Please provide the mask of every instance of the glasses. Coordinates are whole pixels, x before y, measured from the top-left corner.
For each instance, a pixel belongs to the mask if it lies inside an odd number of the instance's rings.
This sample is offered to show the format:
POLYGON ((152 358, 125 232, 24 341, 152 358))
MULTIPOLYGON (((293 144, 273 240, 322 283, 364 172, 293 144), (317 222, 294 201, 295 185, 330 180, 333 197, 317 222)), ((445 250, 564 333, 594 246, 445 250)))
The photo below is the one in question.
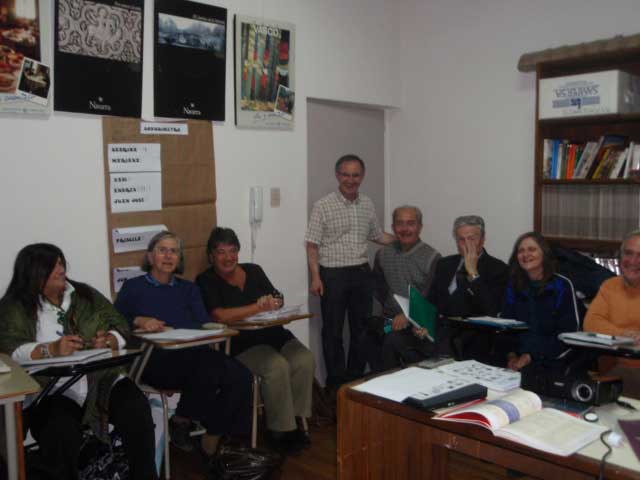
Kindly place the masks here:
POLYGON ((170 254, 176 256, 180 253, 178 248, 166 247, 157 247, 156 246, 155 251, 162 255, 165 255, 170 254))

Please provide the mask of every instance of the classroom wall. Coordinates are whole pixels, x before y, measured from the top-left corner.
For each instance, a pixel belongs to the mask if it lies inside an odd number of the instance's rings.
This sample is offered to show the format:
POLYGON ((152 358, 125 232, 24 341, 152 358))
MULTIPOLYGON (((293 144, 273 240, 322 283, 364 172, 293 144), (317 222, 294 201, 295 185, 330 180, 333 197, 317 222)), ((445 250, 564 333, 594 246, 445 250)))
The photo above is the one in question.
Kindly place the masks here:
POLYGON ((406 0, 394 13, 395 22, 401 26, 398 73, 394 78, 401 95, 400 108, 390 112, 390 175, 390 206, 410 202, 422 207, 425 215, 423 239, 445 254, 455 253, 455 247, 451 235, 451 225, 455 216, 471 213, 483 215, 487 223, 487 247, 490 253, 506 259, 518 234, 531 229, 533 225, 533 194, 535 103, 535 73, 519 73, 517 63, 521 53, 640 32, 640 9, 636 0, 447 0, 406 0))
MULTIPOLYGON (((306 194, 306 97, 378 105, 393 105, 397 96, 396 77, 391 66, 395 61, 390 39, 393 35, 389 18, 390 0, 327 0, 319 1, 299 0, 263 1, 258 0, 208 1, 201 2, 228 8, 228 22, 226 121, 213 125, 219 224, 235 228, 242 242, 241 261, 250 260, 250 233, 248 221, 249 186, 265 186, 264 222, 257 235, 256 263, 260 263, 290 303, 307 303, 307 272, 303 238, 307 221, 306 194), (232 20, 235 13, 293 22, 296 29, 296 126, 289 132, 242 130, 235 129, 233 111, 233 77, 232 20), (281 208, 269 208, 268 193, 269 187, 281 187, 281 208)), ((100 117, 55 113, 49 119, 0 115, 0 132, 2 167, 0 178, 0 208, 2 247, 0 258, 0 292, 4 291, 10 278, 12 265, 18 250, 27 243, 38 241, 55 242, 66 252, 70 265, 70 275, 93 285, 107 295, 109 286, 101 123, 100 117)), ((308 327, 303 324, 293 327, 304 342, 308 337, 308 327)), ((151 77, 145 75, 145 107, 149 106, 151 77)), ((145 39, 145 53, 152 54, 152 37, 149 28, 145 39)), ((151 12, 152 2, 146 0, 147 15, 151 12)), ((151 17, 147 16, 146 26, 151 27, 151 17)))

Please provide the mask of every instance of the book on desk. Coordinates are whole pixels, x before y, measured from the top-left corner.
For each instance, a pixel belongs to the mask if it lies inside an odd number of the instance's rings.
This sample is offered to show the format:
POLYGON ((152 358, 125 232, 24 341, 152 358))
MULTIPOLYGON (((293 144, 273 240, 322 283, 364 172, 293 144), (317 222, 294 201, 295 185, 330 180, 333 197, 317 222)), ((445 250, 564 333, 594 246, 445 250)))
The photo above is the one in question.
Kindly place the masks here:
POLYGON ((590 423, 564 412, 550 408, 542 408, 542 401, 534 392, 519 389, 497 399, 460 408, 451 409, 434 417, 439 420, 475 424, 490 430, 494 435, 547 452, 562 456, 569 456, 597 439, 608 429, 601 425, 590 423))

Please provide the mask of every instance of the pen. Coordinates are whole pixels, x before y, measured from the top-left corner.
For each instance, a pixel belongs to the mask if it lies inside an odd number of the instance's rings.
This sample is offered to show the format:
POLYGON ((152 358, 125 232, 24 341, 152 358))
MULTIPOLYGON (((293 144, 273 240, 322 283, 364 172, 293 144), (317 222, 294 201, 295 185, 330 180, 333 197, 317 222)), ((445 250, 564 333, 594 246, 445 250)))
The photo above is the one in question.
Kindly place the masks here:
POLYGON ((610 339, 615 340, 616 338, 615 336, 611 335, 603 334, 592 332, 587 332, 587 335, 591 337, 606 339, 610 339))

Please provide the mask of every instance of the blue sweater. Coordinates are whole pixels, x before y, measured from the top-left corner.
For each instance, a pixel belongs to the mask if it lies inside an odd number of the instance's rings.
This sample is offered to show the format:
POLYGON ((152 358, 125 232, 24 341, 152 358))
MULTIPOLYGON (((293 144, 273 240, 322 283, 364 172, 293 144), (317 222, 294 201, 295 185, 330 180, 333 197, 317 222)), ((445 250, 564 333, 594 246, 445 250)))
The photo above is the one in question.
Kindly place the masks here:
POLYGON ((115 304, 116 309, 133 325, 134 317, 143 316, 153 317, 163 321, 169 326, 176 328, 201 328, 202 324, 211 321, 205 309, 199 289, 193 282, 176 277, 175 276, 170 284, 160 284, 149 275, 144 275, 126 281, 118 294, 115 304))
POLYGON ((576 299, 573 286, 570 280, 555 273, 551 280, 539 289, 530 286, 526 291, 516 291, 512 283, 508 284, 505 303, 501 317, 519 320, 527 323, 529 328, 526 332, 519 334, 519 344, 518 349, 520 354, 529 353, 534 360, 546 359, 550 360, 556 358, 569 348, 557 338, 559 333, 579 330, 580 325, 576 299))

